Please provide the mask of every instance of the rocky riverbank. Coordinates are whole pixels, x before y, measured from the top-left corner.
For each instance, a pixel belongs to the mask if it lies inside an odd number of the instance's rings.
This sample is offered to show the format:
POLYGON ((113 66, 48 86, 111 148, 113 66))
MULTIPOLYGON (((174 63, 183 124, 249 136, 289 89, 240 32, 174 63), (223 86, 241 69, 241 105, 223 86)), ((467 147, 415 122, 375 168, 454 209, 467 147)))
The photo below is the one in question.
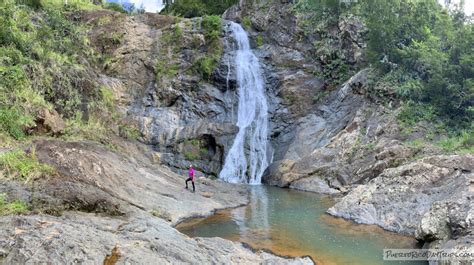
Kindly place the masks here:
POLYGON ((31 203, 37 214, 0 217, 0 264, 16 264, 49 262, 54 264, 85 263, 123 264, 128 263, 193 263, 197 264, 220 263, 259 263, 264 262, 288 264, 312 264, 310 259, 298 259, 288 260, 262 252, 255 253, 240 244, 217 238, 190 238, 173 229, 173 225, 187 218, 212 214, 215 210, 248 204, 247 187, 243 185, 233 185, 209 179, 198 179, 196 194, 184 189, 184 177, 164 167, 155 165, 152 160, 153 152, 149 147, 139 144, 125 144, 120 146, 122 152, 114 152, 89 142, 66 142, 55 140, 39 140, 33 144, 38 161, 54 165, 57 170, 54 175, 47 179, 36 180, 28 185, 2 180, 0 187, 0 192, 8 194, 8 198, 15 198, 31 203))
POLYGON ((322 28, 311 31, 305 28, 304 21, 289 0, 271 4, 254 4, 243 0, 240 5, 228 10, 225 17, 246 23, 251 36, 256 40, 260 39, 260 54, 265 66, 270 94, 276 97, 272 119, 272 145, 275 149, 274 161, 263 176, 263 181, 267 184, 327 194, 339 194, 341 200, 327 213, 363 223, 376 224, 388 230, 415 236, 426 243, 425 247, 442 248, 460 248, 473 246, 473 234, 474 158, 470 153, 450 154, 426 139, 436 140, 446 136, 433 134, 432 124, 422 122, 408 126, 400 122, 397 117, 401 110, 390 86, 374 86, 370 67, 361 70, 338 84, 329 73, 334 73, 325 55, 328 51, 340 51, 346 64, 356 69, 363 65, 362 51, 366 45, 364 24, 354 16, 341 15, 334 28, 322 28), (307 95, 316 95, 313 99, 307 95))

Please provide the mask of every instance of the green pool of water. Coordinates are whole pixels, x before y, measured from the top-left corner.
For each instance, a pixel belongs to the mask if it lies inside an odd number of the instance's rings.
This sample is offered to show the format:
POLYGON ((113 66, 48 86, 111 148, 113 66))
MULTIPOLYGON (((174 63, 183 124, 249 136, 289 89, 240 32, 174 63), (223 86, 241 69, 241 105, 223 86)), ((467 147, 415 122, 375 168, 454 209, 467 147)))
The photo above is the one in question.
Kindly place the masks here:
POLYGON ((326 210, 333 205, 333 201, 327 196, 311 193, 265 186, 253 186, 249 195, 251 202, 248 206, 221 211, 210 217, 191 220, 177 226, 177 230, 192 237, 218 237, 246 243, 255 249, 266 249, 280 255, 291 256, 309 256, 319 264, 358 264, 362 265, 375 264, 428 264, 423 262, 403 262, 383 261, 383 248, 419 248, 415 239, 385 231, 375 226, 361 225, 325 214, 326 210))

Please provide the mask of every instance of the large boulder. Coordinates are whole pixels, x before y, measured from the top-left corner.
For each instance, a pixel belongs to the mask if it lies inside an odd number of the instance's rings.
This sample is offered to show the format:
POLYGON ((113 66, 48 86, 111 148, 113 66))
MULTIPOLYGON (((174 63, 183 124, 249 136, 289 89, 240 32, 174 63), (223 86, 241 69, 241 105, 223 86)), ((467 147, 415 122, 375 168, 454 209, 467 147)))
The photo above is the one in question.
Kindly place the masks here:
POLYGON ((59 135, 63 133, 66 127, 65 123, 57 111, 53 109, 43 108, 38 113, 35 120, 36 125, 33 129, 33 132, 40 134, 44 134, 59 135))
POLYGON ((360 223, 376 224, 390 231, 414 235, 423 240, 428 241, 448 239, 470 234, 472 230, 472 211, 474 168, 474 155, 439 155, 429 157, 396 167, 384 170, 382 174, 363 185, 358 186, 327 211, 331 214, 353 220, 360 223))

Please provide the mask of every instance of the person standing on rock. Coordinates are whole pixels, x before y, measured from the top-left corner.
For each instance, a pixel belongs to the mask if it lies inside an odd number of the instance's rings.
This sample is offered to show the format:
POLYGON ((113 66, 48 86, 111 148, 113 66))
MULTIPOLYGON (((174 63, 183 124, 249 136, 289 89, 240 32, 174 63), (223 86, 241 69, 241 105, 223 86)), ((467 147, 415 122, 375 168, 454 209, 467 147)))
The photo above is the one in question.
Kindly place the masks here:
POLYGON ((195 171, 192 165, 190 165, 189 170, 188 172, 189 176, 186 180, 185 182, 186 184, 186 189, 188 189, 188 181, 191 181, 192 182, 193 192, 195 192, 195 182, 194 184, 195 176, 195 171))

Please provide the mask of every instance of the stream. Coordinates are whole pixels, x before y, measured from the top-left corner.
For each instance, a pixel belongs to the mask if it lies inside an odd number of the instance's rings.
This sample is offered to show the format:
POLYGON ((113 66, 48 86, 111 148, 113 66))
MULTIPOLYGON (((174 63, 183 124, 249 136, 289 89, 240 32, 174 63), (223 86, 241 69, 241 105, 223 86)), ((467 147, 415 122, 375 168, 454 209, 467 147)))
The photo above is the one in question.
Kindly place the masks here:
POLYGON ((329 196, 319 194, 259 185, 250 187, 250 205, 233 209, 222 210, 207 218, 196 218, 180 224, 176 227, 179 231, 191 237, 219 237, 230 240, 242 242, 257 250, 264 249, 283 256, 309 256, 318 264, 352 264, 356 265, 381 264, 428 264, 424 262, 395 262, 383 261, 383 248, 420 248, 414 238, 386 231, 376 226, 356 224, 352 222, 325 214, 326 210, 335 203, 329 196))

